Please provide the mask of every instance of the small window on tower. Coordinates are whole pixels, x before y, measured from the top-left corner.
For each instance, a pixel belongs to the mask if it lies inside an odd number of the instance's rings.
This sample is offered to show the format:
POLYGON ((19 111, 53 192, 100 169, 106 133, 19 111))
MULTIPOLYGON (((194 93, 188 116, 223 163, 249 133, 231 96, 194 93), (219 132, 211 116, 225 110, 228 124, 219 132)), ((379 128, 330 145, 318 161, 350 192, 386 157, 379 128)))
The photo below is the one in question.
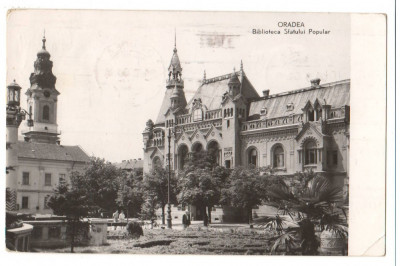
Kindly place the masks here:
POLYGON ((49 119, 50 114, 50 110, 48 105, 45 105, 43 108, 43 110, 42 119, 48 121, 49 119))

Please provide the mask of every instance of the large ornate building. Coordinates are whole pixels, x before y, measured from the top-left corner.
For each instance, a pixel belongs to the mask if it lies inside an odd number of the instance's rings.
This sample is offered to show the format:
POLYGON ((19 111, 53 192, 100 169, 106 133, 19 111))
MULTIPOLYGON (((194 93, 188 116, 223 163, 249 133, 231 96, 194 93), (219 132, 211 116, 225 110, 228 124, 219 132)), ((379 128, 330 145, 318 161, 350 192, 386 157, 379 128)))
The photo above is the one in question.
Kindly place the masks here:
MULTIPOLYGON (((50 55, 45 46, 46 40, 43 36, 43 45, 41 50, 37 53, 37 57, 34 63, 34 71, 30 76, 30 88, 26 91, 28 112, 32 117, 33 123, 28 124, 28 130, 23 133, 25 141, 18 141, 17 137, 20 120, 15 119, 7 108, 7 167, 11 169, 7 175, 7 188, 12 189, 11 198, 7 205, 8 210, 17 209, 20 213, 51 214, 51 210, 47 205, 47 201, 61 178, 67 179, 71 171, 82 171, 89 160, 88 155, 78 146, 65 146, 60 144, 57 120, 57 106, 59 93, 55 87, 56 79, 52 72, 53 63, 50 59, 50 55)), ((12 86, 20 91, 21 89, 18 84, 14 83, 8 86, 12 86)))
POLYGON ((269 90, 264 90, 260 96, 247 77, 242 62, 239 71, 212 78, 204 78, 192 99, 188 101, 185 96, 182 67, 175 47, 168 71, 168 76, 164 98, 155 122, 149 120, 143 133, 144 149, 144 172, 148 172, 157 163, 168 164, 168 147, 167 136, 171 131, 171 165, 176 171, 184 167, 186 157, 189 153, 204 150, 215 150, 218 164, 230 168, 241 165, 271 166, 279 175, 290 176, 297 172, 309 169, 332 178, 338 186, 344 186, 344 193, 348 192, 348 184, 350 112, 350 79, 320 85, 320 79, 313 79, 308 87, 271 95, 269 90))

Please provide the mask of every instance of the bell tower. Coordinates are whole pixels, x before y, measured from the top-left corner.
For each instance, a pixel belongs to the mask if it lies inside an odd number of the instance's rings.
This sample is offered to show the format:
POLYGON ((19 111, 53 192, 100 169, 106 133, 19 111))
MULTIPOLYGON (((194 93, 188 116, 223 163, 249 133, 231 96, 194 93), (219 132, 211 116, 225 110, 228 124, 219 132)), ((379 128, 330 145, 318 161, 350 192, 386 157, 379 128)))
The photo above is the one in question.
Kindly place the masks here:
POLYGON ((34 64, 34 71, 30 76, 30 87, 25 94, 27 95, 27 101, 28 111, 33 115, 33 126, 30 126, 28 130, 24 133, 26 141, 42 143, 50 143, 54 144, 59 143, 57 119, 57 98, 60 93, 55 89, 56 78, 52 72, 53 63, 50 59, 50 54, 46 49, 46 39, 44 35, 42 42, 42 49, 37 54, 37 58, 34 64))
POLYGON ((184 83, 182 79, 182 69, 179 58, 177 53, 176 42, 176 33, 175 36, 175 43, 173 51, 173 55, 171 59, 170 65, 168 69, 168 78, 166 86, 168 90, 171 90, 170 97, 170 106, 173 110, 179 107, 185 107, 187 103, 186 100, 183 88, 184 88, 184 83))

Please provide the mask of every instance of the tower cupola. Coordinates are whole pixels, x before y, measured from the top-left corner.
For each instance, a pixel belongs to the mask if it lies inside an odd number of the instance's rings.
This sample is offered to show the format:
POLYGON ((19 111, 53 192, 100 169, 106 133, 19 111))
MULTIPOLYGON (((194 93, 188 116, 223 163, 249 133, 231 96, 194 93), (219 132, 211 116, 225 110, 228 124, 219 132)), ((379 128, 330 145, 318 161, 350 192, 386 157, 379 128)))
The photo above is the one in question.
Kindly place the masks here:
POLYGON ((34 123, 28 126, 29 127, 28 131, 24 132, 25 140, 33 142, 44 143, 50 143, 55 144, 59 142, 59 134, 57 122, 57 110, 58 96, 60 93, 55 89, 56 78, 52 72, 53 63, 50 59, 50 54, 46 49, 46 39, 43 35, 42 42, 42 48, 38 51, 36 60, 34 62, 34 70, 30 77, 30 87, 25 94, 27 95, 27 105, 30 113, 32 114, 34 123))

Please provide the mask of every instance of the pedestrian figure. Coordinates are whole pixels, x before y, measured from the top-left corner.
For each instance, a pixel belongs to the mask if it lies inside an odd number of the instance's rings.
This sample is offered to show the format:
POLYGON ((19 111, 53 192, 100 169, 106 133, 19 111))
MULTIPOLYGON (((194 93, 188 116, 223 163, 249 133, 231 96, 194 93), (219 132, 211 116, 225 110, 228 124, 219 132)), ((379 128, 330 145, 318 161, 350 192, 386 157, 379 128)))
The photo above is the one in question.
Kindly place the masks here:
MULTIPOLYGON (((119 214, 118 210, 116 210, 113 214, 114 223, 117 223, 118 222, 119 214)), ((114 230, 116 230, 117 226, 115 224, 114 226, 114 230)))
POLYGON ((189 228, 190 222, 191 224, 190 220, 190 216, 188 211, 185 211, 187 212, 183 215, 182 219, 182 223, 185 230, 188 226, 189 228))
MULTIPOLYGON (((119 222, 122 223, 123 223, 125 219, 125 215, 123 210, 122 209, 119 215, 119 222)), ((123 228, 122 224, 121 227, 122 228, 123 228)))
POLYGON ((204 226, 208 226, 208 217, 206 213, 204 216, 203 222, 204 226))

